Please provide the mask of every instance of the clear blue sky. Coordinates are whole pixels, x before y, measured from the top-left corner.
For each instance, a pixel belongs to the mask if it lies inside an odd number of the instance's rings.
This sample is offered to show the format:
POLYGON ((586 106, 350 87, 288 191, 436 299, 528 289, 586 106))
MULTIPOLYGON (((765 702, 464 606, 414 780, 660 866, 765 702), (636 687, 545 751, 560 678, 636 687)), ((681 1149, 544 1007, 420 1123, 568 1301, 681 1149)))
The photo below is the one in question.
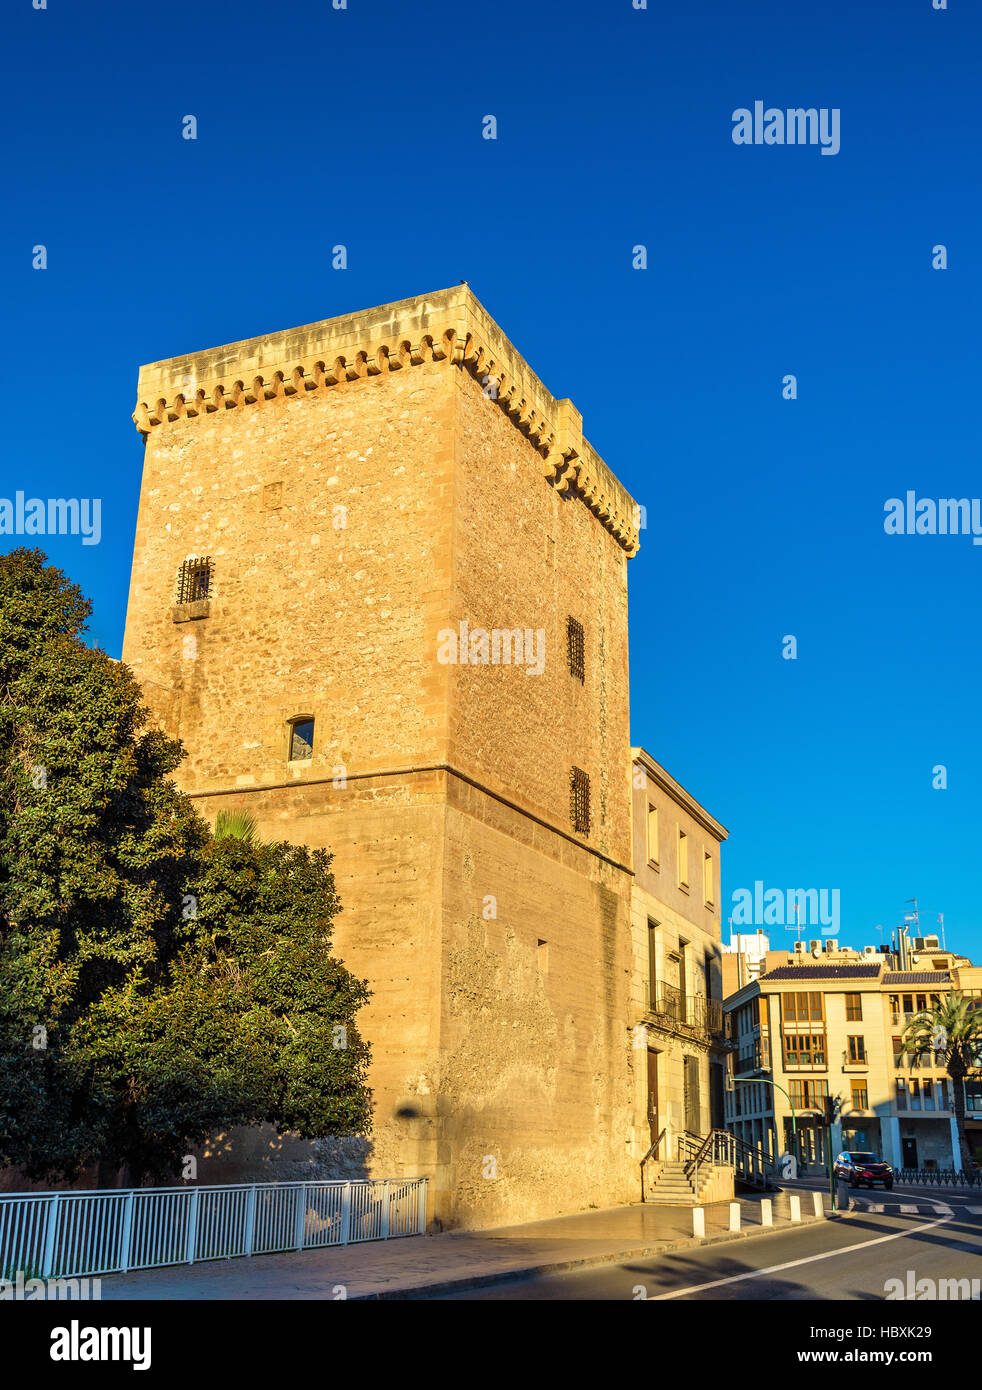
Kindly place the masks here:
POLYGON ((739 886, 840 888, 844 941, 866 945, 918 895, 927 931, 944 910, 949 944, 981 957, 979 549, 965 537, 886 537, 881 522, 889 496, 979 496, 980 162, 982 19, 966 0, 938 13, 929 0, 655 1, 639 12, 626 0, 501 0, 495 5, 367 0, 274 7, 258 3, 170 5, 17 0, 5 10, 0 107, 8 136, 6 213, 0 224, 4 318, 2 493, 103 497, 103 543, 51 539, 46 548, 94 600, 93 640, 119 654, 143 452, 131 420, 138 364, 467 281, 556 396, 575 399, 591 441, 648 511, 642 551, 631 564, 633 735, 733 831, 724 855, 724 904, 739 886), (760 99, 769 107, 839 107, 842 149, 733 145, 731 113, 760 99), (350 269, 332 271, 329 249, 346 244, 350 269), (931 248, 947 245, 949 269, 931 269, 931 248), (48 270, 31 269, 33 245, 48 247, 48 270), (798 660, 781 659, 783 635, 797 636, 798 660), (184 115, 197 116, 198 140, 180 138, 184 115), (797 375, 798 400, 782 399, 784 374, 797 375), (648 270, 631 269, 634 245, 647 246, 648 270), (947 766, 948 790, 932 790, 934 765, 947 766), (498 118, 498 140, 481 139, 486 114, 498 118))

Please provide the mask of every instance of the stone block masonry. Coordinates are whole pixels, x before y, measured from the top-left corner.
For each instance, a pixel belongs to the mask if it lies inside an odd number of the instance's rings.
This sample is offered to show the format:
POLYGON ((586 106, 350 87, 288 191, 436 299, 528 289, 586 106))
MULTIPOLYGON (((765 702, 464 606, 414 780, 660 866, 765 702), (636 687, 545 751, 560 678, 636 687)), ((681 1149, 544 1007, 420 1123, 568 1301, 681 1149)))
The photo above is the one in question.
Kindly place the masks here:
MULTIPOLYGON (((639 1125, 629 1063, 632 857, 626 560, 637 549, 634 502, 585 440, 576 408, 551 396, 465 285, 439 293, 143 368, 134 420, 147 441, 124 648, 157 719, 188 748, 178 779, 209 818, 231 806, 253 811, 263 834, 330 849, 344 910, 337 922, 336 951, 375 991, 361 1024, 374 1052, 375 1129, 363 1160, 367 1175, 432 1177, 431 1211, 440 1227, 490 1225, 633 1199, 638 1160, 628 1140, 639 1125), (544 631, 545 663, 540 675, 516 665, 438 662, 438 634, 463 622, 473 628, 544 631), (175 611, 176 576, 188 558, 210 559, 212 588, 196 614, 175 611), (589 777, 589 830, 571 821, 570 778, 574 766, 589 777), (290 760, 290 722, 313 720, 312 755, 290 760), (569 617, 583 627, 584 676, 572 674, 566 652, 569 617)), ((267 1137, 237 1136, 207 1178, 276 1175, 267 1137)), ((330 1145, 291 1146, 288 1175, 333 1176, 330 1145)))

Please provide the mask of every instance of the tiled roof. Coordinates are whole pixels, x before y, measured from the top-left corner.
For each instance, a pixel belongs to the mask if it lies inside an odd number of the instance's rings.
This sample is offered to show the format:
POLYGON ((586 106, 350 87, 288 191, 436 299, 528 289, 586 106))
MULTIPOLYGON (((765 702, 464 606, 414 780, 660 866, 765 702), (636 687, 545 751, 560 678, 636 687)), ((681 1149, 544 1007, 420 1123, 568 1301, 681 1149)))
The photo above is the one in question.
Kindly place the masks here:
POLYGON ((893 985, 908 985, 949 983, 951 979, 950 973, 946 971, 915 971, 911 972, 892 972, 884 975, 883 983, 893 985))
POLYGON ((781 966, 760 977, 763 980, 804 980, 861 978, 866 979, 876 979, 880 971, 880 964, 858 964, 851 965, 781 966))

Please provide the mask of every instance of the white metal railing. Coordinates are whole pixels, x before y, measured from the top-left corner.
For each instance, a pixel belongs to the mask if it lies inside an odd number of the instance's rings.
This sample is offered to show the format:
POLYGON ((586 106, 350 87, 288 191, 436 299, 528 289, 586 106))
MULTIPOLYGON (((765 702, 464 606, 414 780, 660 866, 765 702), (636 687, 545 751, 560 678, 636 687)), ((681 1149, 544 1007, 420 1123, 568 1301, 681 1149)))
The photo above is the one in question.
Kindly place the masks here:
POLYGON ((0 1195, 0 1279, 12 1279, 19 1270, 29 1277, 62 1278, 96 1275, 175 1264, 340 1245, 423 1233, 425 1229, 427 1178, 395 1180, 319 1181, 0 1195))

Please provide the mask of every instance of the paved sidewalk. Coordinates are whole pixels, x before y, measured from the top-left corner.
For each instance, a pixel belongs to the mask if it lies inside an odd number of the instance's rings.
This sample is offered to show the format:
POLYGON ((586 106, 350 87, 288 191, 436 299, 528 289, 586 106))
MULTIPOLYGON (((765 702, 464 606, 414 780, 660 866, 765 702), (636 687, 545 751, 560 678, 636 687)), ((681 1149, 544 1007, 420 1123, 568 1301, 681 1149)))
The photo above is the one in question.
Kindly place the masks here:
MULTIPOLYGON (((692 1208, 638 1204, 487 1231, 444 1234, 180 1266, 102 1277, 102 1299, 271 1300, 406 1298, 453 1288, 473 1287, 521 1274, 617 1261, 705 1243, 692 1238, 692 1208)), ((759 1196, 741 1198, 742 1234, 729 1234, 729 1204, 720 1203, 705 1207, 707 1241, 726 1241, 763 1233, 759 1196)), ((786 1229, 790 1223, 787 1193, 773 1195, 775 1229, 786 1229)), ((811 1194, 801 1193, 802 1221, 813 1220, 811 1194)))

